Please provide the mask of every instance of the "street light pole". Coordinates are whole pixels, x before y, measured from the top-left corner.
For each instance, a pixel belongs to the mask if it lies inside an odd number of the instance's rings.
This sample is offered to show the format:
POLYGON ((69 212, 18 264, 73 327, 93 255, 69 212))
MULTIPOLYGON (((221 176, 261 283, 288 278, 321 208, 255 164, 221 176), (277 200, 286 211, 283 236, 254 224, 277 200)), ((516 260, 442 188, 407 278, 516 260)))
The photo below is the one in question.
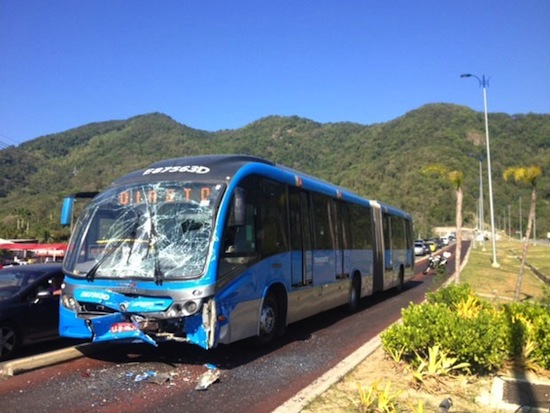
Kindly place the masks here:
POLYGON ((490 145, 488 123, 487 96, 486 89, 488 85, 488 79, 486 79, 484 74, 480 79, 477 75, 469 74, 462 74, 461 78, 473 77, 477 79, 480 85, 483 89, 484 103, 485 125, 486 138, 487 160, 489 198, 492 240, 492 251, 493 255, 492 262, 492 266, 496 268, 500 267, 497 261, 496 250, 496 241, 495 230, 494 215, 493 194, 492 185, 491 164, 490 145))
POLYGON ((479 205, 480 226, 480 230, 482 238, 481 243, 482 241, 482 251, 486 251, 485 244, 485 237, 484 232, 485 234, 484 215, 484 208, 483 191, 482 168, 482 161, 483 159, 480 155, 479 159, 480 183, 479 193, 480 192, 479 196, 479 200, 480 206, 479 205))
POLYGON ((471 153, 470 156, 478 160, 479 164, 479 187, 478 210, 478 229, 481 236, 481 241, 482 251, 486 251, 485 242, 485 235, 484 212, 484 208, 483 185, 483 176, 482 167, 483 157, 481 154, 477 154, 471 153))

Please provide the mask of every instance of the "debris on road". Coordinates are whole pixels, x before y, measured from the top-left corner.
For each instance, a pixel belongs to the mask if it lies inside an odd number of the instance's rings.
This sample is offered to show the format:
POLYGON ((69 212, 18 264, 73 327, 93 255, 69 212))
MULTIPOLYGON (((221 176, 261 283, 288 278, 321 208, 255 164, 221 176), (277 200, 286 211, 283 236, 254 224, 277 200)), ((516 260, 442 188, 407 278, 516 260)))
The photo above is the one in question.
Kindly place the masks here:
POLYGON ((204 366, 208 369, 200 378, 198 383, 195 389, 200 391, 207 390, 209 386, 219 380, 220 376, 220 372, 217 367, 211 364, 205 364, 204 366))

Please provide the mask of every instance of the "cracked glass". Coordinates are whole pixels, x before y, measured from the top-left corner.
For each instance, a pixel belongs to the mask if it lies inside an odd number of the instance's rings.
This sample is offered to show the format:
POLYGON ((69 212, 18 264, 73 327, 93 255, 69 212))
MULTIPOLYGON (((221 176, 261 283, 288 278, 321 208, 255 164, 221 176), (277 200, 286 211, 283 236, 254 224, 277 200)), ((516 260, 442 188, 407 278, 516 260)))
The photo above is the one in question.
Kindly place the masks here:
POLYGON ((97 196, 86 208, 79 218, 65 258, 65 269, 76 276, 84 276, 90 280, 96 278, 132 278, 153 279, 159 284, 164 279, 186 279, 200 277, 204 272, 210 244, 217 205, 225 188, 225 184, 193 182, 157 182, 112 188, 97 196))

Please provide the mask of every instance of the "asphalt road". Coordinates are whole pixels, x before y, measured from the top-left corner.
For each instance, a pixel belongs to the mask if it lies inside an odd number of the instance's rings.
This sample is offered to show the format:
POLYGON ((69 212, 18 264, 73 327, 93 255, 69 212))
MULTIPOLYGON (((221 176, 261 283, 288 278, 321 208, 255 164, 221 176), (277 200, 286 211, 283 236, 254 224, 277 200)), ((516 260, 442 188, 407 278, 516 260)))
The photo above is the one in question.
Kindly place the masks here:
MULTIPOLYGON (((424 260, 417 264, 417 277, 405 286, 403 293, 389 292, 364 299, 359 311, 351 315, 342 307, 288 326, 286 334, 276 345, 264 350, 256 349, 248 340, 206 351, 190 344, 167 343, 156 348, 146 345, 115 345, 84 357, 13 376, 0 378, 0 407, 2 411, 17 413, 33 411, 48 412, 164 412, 271 412, 401 317, 400 311, 411 302, 421 302, 433 279, 433 273, 424 276, 420 273, 426 265, 424 260), (212 365, 220 378, 205 390, 196 390, 203 374, 212 374, 212 365)), ((448 265, 449 273, 454 272, 454 254, 448 265)), ((463 254, 467 252, 468 244, 464 243, 463 254)))

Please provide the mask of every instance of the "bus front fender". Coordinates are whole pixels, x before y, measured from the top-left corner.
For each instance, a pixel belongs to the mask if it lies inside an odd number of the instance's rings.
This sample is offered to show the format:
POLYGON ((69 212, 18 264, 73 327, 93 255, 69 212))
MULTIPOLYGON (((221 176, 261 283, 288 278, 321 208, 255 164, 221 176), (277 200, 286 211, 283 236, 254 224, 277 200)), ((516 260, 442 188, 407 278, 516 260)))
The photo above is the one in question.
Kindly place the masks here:
POLYGON ((211 299, 204 304, 204 305, 201 313, 186 318, 185 326, 186 336, 188 341, 205 349, 215 348, 218 343, 218 332, 219 330, 216 303, 215 299, 211 299))
POLYGON ((156 341, 139 329, 137 325, 128 320, 122 313, 115 313, 86 320, 86 323, 92 334, 92 342, 117 341, 142 342, 155 346, 158 346, 156 341))

